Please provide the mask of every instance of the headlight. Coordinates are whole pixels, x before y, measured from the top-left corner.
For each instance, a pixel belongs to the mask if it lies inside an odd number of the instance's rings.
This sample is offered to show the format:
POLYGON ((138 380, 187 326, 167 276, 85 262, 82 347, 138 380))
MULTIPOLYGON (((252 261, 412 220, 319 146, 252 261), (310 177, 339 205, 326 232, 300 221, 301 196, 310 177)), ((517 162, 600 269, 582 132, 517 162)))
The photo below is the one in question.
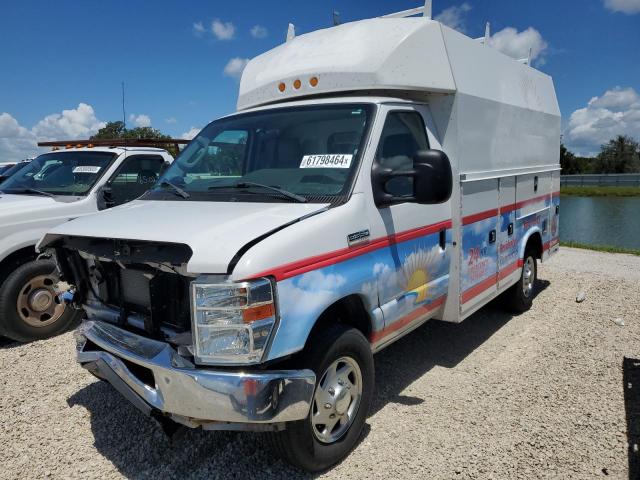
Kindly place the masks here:
POLYGON ((192 319, 195 362, 202 364, 248 364, 260 362, 275 321, 276 316, 272 283, 264 278, 246 282, 220 284, 208 283, 205 277, 192 282, 192 319))

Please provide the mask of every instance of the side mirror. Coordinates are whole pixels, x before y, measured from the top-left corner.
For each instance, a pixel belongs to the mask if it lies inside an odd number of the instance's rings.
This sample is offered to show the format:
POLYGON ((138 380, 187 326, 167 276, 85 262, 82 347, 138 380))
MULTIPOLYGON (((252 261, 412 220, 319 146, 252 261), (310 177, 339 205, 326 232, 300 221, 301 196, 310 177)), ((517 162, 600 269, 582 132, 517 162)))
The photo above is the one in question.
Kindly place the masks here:
POLYGON ((113 190, 109 184, 106 184, 102 187, 101 187, 97 193, 97 205, 99 210, 104 210, 115 206, 115 202, 113 198, 113 190))
POLYGON ((446 202, 451 196, 453 183, 453 179, 450 161, 444 152, 437 150, 418 151, 413 159, 413 169, 406 171, 395 171, 376 162, 372 170, 372 180, 374 199, 377 206, 381 208, 394 204, 408 202, 423 204, 436 204, 446 202), (409 177, 413 179, 413 196, 396 196, 387 192, 387 185, 390 180, 400 177, 409 177))

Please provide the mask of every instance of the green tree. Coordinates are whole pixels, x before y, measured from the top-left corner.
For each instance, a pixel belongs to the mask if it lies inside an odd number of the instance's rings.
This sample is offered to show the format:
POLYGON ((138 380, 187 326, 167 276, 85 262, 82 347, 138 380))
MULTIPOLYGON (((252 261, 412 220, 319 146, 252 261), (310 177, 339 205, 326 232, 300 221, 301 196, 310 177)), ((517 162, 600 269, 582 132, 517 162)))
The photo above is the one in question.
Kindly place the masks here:
POLYGON ((596 159, 594 173, 633 173, 640 172, 640 146, 637 141, 627 136, 620 135, 601 146, 601 150, 596 159))
POLYGON ((581 173, 580 166, 574 153, 570 151, 561 143, 560 146, 560 156, 561 174, 565 175, 576 174, 581 173))
MULTIPOLYGON (((91 140, 98 139, 153 139, 166 140, 171 139, 171 136, 167 135, 152 127, 138 127, 131 129, 127 129, 122 121, 115 121, 113 122, 109 122, 94 135, 90 138, 91 140)), ((175 157, 178 153, 173 145, 158 145, 162 148, 164 148, 168 151, 175 157)))

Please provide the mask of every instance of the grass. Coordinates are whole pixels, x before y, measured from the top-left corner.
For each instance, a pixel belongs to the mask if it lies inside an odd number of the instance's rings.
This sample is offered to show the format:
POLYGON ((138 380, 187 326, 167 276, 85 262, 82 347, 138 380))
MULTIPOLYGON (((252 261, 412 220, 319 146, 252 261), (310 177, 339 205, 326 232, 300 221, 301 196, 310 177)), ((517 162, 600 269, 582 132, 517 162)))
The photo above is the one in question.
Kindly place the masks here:
POLYGON ((561 186, 560 191, 561 195, 574 196, 605 197, 631 197, 640 196, 640 187, 624 186, 561 186))
POLYGON ((640 256, 640 249, 636 249, 621 247, 609 246, 593 245, 587 244, 571 241, 561 241, 560 245, 566 247, 584 249, 604 252, 613 253, 620 253, 629 254, 633 255, 640 256))

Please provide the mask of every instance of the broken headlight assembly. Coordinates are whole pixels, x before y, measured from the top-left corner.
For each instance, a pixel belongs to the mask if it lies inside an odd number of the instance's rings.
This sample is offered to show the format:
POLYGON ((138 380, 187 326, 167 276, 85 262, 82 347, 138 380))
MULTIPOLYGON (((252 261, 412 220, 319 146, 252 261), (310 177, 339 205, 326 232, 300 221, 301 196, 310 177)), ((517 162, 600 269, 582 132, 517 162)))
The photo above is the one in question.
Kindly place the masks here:
POLYGON ((192 315, 192 330, 194 346, 194 359, 198 364, 222 365, 254 364, 260 362, 276 320, 276 313, 273 283, 265 278, 237 283, 209 283, 206 277, 197 278, 191 285, 192 315))

